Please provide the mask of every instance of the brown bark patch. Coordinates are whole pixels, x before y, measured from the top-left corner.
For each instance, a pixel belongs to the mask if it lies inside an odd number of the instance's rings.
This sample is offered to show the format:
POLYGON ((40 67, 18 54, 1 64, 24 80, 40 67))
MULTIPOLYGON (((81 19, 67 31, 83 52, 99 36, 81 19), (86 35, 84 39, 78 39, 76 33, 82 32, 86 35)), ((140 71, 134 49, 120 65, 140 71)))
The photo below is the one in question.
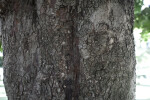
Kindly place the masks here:
POLYGON ((48 2, 50 5, 50 7, 54 8, 56 1, 57 0, 48 0, 48 2))
POLYGON ((67 11, 67 7, 62 7, 58 10, 57 10, 56 14, 58 18, 59 16, 60 20, 60 21, 65 22, 67 20, 68 20, 69 15, 67 11))

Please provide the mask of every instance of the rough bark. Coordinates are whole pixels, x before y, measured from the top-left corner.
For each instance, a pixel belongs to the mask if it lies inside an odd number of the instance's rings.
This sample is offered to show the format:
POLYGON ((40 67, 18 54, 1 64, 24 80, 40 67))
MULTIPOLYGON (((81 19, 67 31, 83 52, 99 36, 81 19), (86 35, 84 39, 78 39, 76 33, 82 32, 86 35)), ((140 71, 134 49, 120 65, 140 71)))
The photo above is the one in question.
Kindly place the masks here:
POLYGON ((133 29, 133 0, 7 0, 4 7, 6 7, 2 24, 2 34, 4 54, 4 81, 7 95, 9 100, 134 100, 135 84, 135 66, 134 43, 132 31, 133 29))

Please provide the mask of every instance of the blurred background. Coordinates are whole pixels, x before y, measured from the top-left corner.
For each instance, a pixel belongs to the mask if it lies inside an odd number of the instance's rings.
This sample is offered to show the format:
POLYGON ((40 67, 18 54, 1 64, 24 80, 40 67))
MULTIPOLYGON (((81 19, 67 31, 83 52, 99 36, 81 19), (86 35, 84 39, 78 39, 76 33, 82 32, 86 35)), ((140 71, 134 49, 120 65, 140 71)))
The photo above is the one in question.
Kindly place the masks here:
MULTIPOLYGON (((150 60, 150 0, 135 0, 134 15, 134 32, 135 44, 136 58, 137 62, 136 69, 136 100, 150 100, 150 62, 149 64, 150 60)), ((2 56, 3 58, 2 50, 2 46, 0 41, 0 44, 0 79, 0 100, 7 100, 7 99, 4 87, 3 80, 3 70, 2 63, 3 61, 2 56)), ((0 22, 0 26, 1 28, 1 24, 0 22)), ((1 31, 0 34, 1 36, 1 31)))
POLYGON ((137 63, 136 68, 136 100, 150 100, 150 62, 149 64, 150 60, 150 0, 135 0, 134 15, 134 29, 135 47, 136 59, 137 63))

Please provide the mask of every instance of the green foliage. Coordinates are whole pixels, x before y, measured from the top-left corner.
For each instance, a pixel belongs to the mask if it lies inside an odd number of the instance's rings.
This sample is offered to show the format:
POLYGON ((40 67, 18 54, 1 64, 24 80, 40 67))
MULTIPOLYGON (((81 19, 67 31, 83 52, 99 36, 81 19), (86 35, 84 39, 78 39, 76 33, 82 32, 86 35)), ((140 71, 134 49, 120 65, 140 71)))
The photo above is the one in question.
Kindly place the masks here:
POLYGON ((134 13, 135 18, 134 21, 134 28, 137 28, 142 29, 141 36, 143 40, 147 41, 150 37, 150 35, 147 33, 150 33, 150 6, 142 10, 143 9, 141 9, 144 4, 143 5, 143 0, 135 0, 134 13))

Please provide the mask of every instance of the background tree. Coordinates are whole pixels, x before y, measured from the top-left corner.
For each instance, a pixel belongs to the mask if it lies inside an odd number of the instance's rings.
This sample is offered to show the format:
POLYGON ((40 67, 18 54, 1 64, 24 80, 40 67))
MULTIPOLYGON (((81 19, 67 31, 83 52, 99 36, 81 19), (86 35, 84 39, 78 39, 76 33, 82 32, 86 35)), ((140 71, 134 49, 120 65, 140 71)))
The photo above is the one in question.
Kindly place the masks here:
POLYGON ((134 16, 135 14, 134 26, 135 28, 142 29, 141 36, 143 40, 147 41, 150 37, 150 35, 147 33, 150 33, 150 6, 143 9, 142 8, 143 4, 144 6, 143 0, 135 0, 135 7, 134 16))
POLYGON ((3 0, 4 6, 2 13, 3 17, 2 24, 2 32, 4 63, 4 81, 7 95, 9 100, 134 100, 135 84, 135 65, 134 42, 132 33, 133 31, 133 0, 3 0))

